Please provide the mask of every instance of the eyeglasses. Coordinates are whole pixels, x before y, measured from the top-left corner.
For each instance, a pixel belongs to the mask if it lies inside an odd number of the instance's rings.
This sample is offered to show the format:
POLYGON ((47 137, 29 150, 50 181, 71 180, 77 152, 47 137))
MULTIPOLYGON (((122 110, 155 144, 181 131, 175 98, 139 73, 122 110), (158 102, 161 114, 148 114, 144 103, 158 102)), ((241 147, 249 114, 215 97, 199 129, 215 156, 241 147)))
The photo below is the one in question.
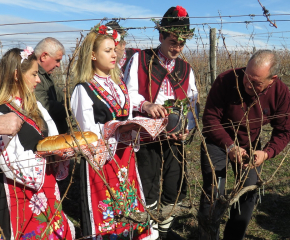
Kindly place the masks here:
POLYGON ((184 42, 178 43, 179 42, 172 43, 171 41, 170 46, 170 47, 176 49, 176 48, 180 48, 180 49, 184 47, 185 43, 185 40, 184 42))

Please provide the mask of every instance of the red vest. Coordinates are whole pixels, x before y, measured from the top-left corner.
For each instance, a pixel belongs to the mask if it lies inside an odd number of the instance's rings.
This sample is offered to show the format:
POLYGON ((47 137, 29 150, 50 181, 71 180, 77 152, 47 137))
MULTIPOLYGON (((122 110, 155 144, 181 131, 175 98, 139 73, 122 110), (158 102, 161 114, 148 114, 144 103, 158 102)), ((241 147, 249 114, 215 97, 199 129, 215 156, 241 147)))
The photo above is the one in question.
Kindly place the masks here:
MULTIPOLYGON (((152 102, 154 103, 157 97, 160 88, 163 81, 166 76, 170 80, 171 86, 174 92, 175 98, 183 99, 187 96, 183 92, 187 93, 189 81, 189 77, 191 66, 187 63, 178 57, 175 61, 175 65, 174 70, 170 73, 160 64, 158 58, 154 56, 151 73, 151 90, 152 102)), ((149 79, 148 73, 149 65, 150 60, 153 54, 151 48, 146 50, 142 50, 139 54, 138 74, 139 90, 138 92, 148 101, 150 102, 149 79)), ((157 49, 152 50, 157 54, 157 49)))

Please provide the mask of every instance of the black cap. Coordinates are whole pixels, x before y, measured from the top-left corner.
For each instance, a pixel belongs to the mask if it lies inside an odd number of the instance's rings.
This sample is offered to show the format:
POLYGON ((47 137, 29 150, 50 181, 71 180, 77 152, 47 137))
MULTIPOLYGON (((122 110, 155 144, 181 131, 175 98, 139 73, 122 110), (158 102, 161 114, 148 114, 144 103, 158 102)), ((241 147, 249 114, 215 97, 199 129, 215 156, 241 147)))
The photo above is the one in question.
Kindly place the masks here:
POLYGON ((177 7, 172 7, 168 9, 166 13, 164 15, 160 23, 160 26, 166 28, 176 27, 178 28, 179 26, 183 28, 185 32, 186 31, 189 31, 189 24, 190 26, 189 16, 187 12, 184 8, 180 6, 175 6, 177 7))

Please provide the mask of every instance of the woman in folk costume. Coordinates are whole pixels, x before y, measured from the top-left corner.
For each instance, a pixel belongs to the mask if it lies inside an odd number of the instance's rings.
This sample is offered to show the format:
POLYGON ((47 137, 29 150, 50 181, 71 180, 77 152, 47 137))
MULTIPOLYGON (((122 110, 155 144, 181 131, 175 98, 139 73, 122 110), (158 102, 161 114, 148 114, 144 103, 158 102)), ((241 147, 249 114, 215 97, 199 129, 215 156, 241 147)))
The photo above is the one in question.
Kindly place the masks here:
MULTIPOLYGON (((115 221, 115 217, 120 214, 125 215, 144 210, 143 206, 140 202, 144 202, 143 194, 140 186, 139 176, 135 164, 134 152, 131 146, 118 143, 116 152, 103 164, 95 163, 95 170, 87 161, 81 160, 81 206, 82 216, 81 220, 83 235, 96 239, 146 239, 150 233, 147 223, 140 223, 128 224, 115 221), (107 188, 102 178, 107 182, 112 191, 107 188)), ((110 129, 105 124, 112 120, 123 121, 129 119, 132 111, 126 86, 120 78, 120 71, 117 65, 115 48, 118 43, 119 37, 118 33, 103 25, 91 31, 84 40, 80 48, 77 62, 74 69, 75 77, 77 84, 73 92, 71 101, 72 109, 82 131, 91 131, 97 134, 100 140, 110 129)), ((130 131, 134 126, 130 125, 126 125, 119 128, 119 133, 130 131)), ((113 145, 109 141, 110 148, 113 145)))
MULTIPOLYGON (((34 95, 34 90, 36 86, 40 81, 38 74, 38 66, 36 57, 31 47, 28 47, 24 50, 14 48, 8 51, 1 60, 0 65, 0 115, 11 112, 15 113, 24 121, 16 136, 0 135, 1 154, 0 160, 0 225, 2 232, 0 230, 0 239, 43 239, 74 239, 74 228, 63 212, 60 203, 60 196, 55 174, 53 167, 49 167, 48 160, 35 154, 36 148, 38 141, 49 135, 57 135, 58 133, 55 125, 48 113, 36 99, 34 95)), ((58 177, 62 180, 65 176, 63 175, 58 177)))

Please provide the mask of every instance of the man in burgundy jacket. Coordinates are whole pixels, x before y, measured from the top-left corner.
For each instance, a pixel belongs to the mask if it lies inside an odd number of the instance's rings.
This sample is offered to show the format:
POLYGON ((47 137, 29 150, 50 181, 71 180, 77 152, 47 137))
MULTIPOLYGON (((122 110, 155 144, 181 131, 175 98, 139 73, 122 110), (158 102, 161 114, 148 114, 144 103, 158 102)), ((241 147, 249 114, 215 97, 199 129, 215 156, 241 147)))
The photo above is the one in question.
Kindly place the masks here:
MULTIPOLYGON (((277 77, 279 66, 277 57, 271 50, 260 50, 255 53, 248 62, 247 67, 233 70, 226 71, 218 76, 213 85, 208 96, 203 117, 203 132, 206 142, 208 152, 215 169, 216 181, 220 182, 219 193, 224 196, 224 191, 226 172, 226 155, 228 154, 234 173, 240 175, 240 168, 243 172, 247 171, 249 164, 243 162, 243 156, 250 156, 250 146, 254 151, 254 164, 257 169, 251 168, 243 186, 255 185, 258 181, 257 170, 260 171, 260 167, 263 162, 274 157, 284 149, 290 140, 290 96, 288 87, 277 77), (261 126, 269 123, 273 128, 272 135, 270 139, 262 149, 259 139, 259 135, 261 131, 261 126), (247 117, 249 121, 249 128, 247 129, 246 121, 247 117)), ((243 239, 255 205, 257 196, 256 191, 250 191, 241 196, 239 200, 239 207, 231 207, 230 218, 226 225, 224 233, 224 240, 236 240, 243 239)), ((217 195, 217 189, 212 187, 212 172, 209 161, 202 143, 201 150, 201 165, 203 177, 203 188, 207 196, 203 193, 201 197, 199 217, 199 228, 205 228, 204 223, 210 219, 211 206, 209 201, 213 195, 215 198, 217 195), (215 192, 212 194, 213 188, 215 192)), ((199 239, 205 239, 201 235, 199 239)))

